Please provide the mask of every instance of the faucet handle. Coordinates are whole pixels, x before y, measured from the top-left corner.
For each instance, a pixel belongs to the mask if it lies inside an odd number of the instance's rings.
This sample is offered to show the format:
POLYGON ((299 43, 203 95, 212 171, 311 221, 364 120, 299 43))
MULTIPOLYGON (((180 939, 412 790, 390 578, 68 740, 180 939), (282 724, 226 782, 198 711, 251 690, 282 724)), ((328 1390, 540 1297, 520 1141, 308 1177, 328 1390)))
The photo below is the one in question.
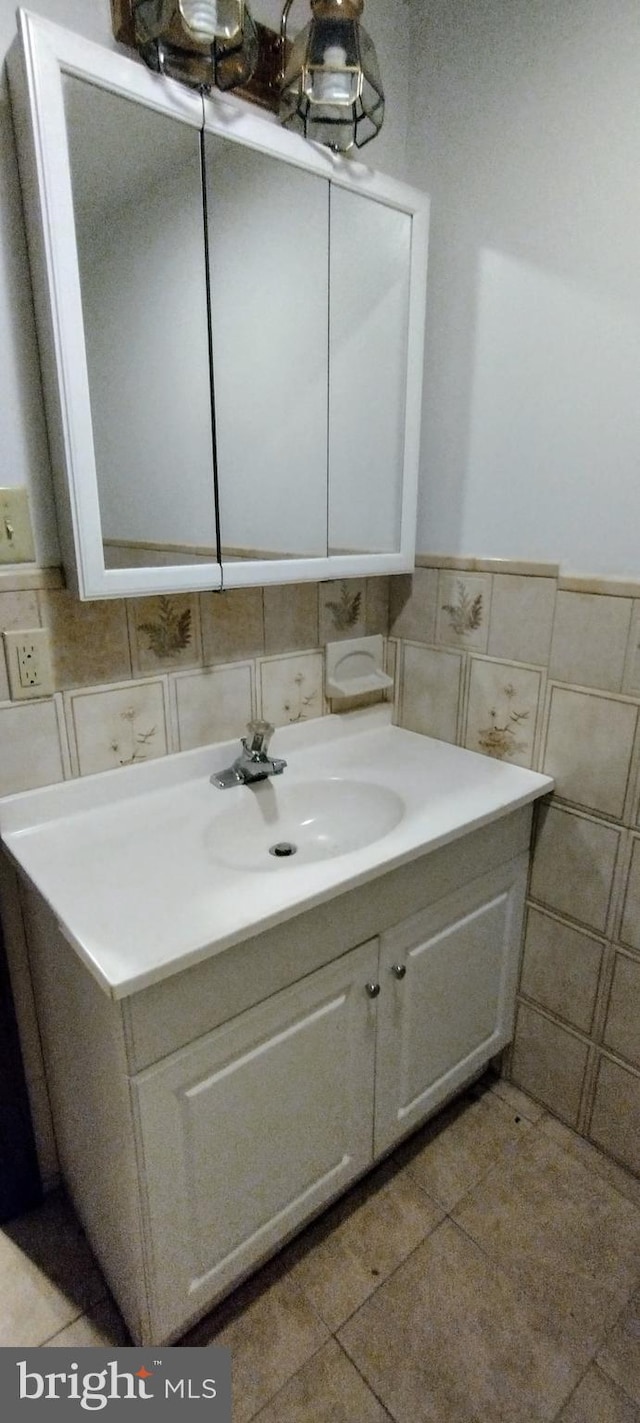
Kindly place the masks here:
POLYGON ((247 725, 247 736, 242 738, 243 744, 248 752, 253 755, 265 755, 275 728, 272 724, 264 720, 251 720, 247 725))

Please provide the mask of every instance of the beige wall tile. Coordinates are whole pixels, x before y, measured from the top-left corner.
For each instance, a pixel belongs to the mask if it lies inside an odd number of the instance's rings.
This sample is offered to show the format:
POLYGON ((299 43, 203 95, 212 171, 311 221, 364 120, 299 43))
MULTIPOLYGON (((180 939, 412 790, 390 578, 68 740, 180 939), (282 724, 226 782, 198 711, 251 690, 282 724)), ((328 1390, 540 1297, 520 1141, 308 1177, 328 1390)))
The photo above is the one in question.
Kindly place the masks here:
POLYGON ((597 1362, 605 1373, 618 1383, 640 1408, 640 1293, 630 1303, 624 1311, 611 1332, 597 1358, 597 1362))
POLYGON ((391 582, 390 577, 374 577, 366 580, 366 634, 371 635, 381 633, 386 637, 389 631, 390 586, 391 582))
POLYGON ((527 918, 521 985, 522 992, 539 1004, 585 1033, 589 1033, 592 1023, 603 953, 603 944, 530 906, 527 918))
POLYGON ((640 1077, 604 1056, 600 1060, 593 1110, 588 1135, 599 1147, 640 1175, 640 1077))
MULTIPOLYGON (((319 644, 367 635, 367 580, 350 580, 323 582, 319 587, 319 644)), ((305 642, 289 644, 291 649, 295 646, 313 647, 317 644, 311 638, 305 642)), ((267 648, 267 651, 290 650, 284 647, 267 648)), ((267 602, 265 589, 265 609, 267 602)))
POLYGON ((595 811, 618 818, 623 815, 631 764, 633 744, 638 719, 638 709, 630 703, 619 701, 593 693, 580 692, 561 687, 552 687, 544 758, 544 771, 556 778, 556 792, 561 796, 595 811))
POLYGON ((617 953, 603 1037, 605 1045, 640 1068, 640 961, 623 954, 617 953))
POLYGON ((616 829, 554 806, 545 806, 540 812, 533 854, 530 889, 533 898, 601 933, 605 931, 621 833, 616 829))
POLYGON ((575 1127, 577 1122, 588 1052, 587 1044, 575 1037, 563 1028, 521 1003, 518 1010, 511 1071, 514 1082, 546 1105, 564 1121, 575 1127))
POLYGON ((247 723, 252 719, 254 704, 253 665, 245 663, 177 675, 174 680, 179 744, 180 750, 188 750, 203 745, 234 738, 240 739, 245 733, 247 723))
POLYGON ((261 715, 275 725, 284 725, 315 718, 324 714, 323 679, 323 658, 321 653, 311 653, 304 655, 293 655, 286 657, 261 660, 259 664, 259 692, 261 715))
POLYGON ((390 581, 390 599, 389 614, 391 635, 427 644, 435 642, 438 592, 438 574, 436 570, 416 568, 413 574, 393 576, 390 581))
POLYGON ((451 743, 456 743, 459 705, 462 683, 464 657, 459 653, 430 649, 407 641, 403 648, 402 664, 403 670, 400 699, 400 726, 451 743))
POLYGON ((556 594, 556 581, 552 578, 495 575, 493 581, 488 651, 491 656, 511 661, 532 663, 546 666, 549 658, 556 594))
POLYGON ((623 690, 632 695, 640 695, 640 601, 637 597, 633 603, 623 680, 623 690))
POLYGON ((78 773, 83 775, 150 760, 167 753, 168 733, 164 682, 158 679, 98 691, 66 693, 67 718, 72 742, 75 746, 78 773))
MULTIPOLYGON (((263 591, 264 605, 265 653, 271 654, 316 648, 319 643, 318 618, 318 585, 313 583, 303 583, 284 586, 265 587, 263 591)), ((340 594, 332 583, 333 596, 340 602, 340 594)))
POLYGON ((636 949, 640 950, 640 838, 635 836, 632 839, 632 850, 625 897, 624 901, 620 937, 623 942, 636 949))
POLYGON ((58 782, 65 779, 54 699, 48 699, 0 707, 0 744, 2 751, 0 758, 0 794, 4 795, 58 782))
POLYGON ((557 596, 555 620, 551 649, 549 675, 556 680, 614 691, 621 691, 632 607, 631 599, 560 591, 557 596))
POLYGON ((131 676, 131 665, 125 601, 117 599, 82 603, 67 591, 40 591, 39 596, 42 624, 50 628, 55 686, 61 689, 117 681, 131 676))
POLYGON ((440 571, 438 578, 438 604, 436 630, 437 643, 462 647, 482 653, 487 651, 490 620, 492 577, 488 574, 468 575, 440 571))
POLYGON ((128 613, 133 675, 144 675, 163 670, 174 670, 181 667, 199 665, 202 659, 198 594, 175 594, 149 598, 128 600, 128 613))
POLYGON ((32 591, 0 592, 0 631, 11 629, 26 630, 40 626, 40 614, 37 593, 32 591))
POLYGON ((262 588, 248 588, 200 595, 200 608, 204 663, 239 661, 264 653, 264 624, 262 588))
POLYGON ((496 663, 471 656, 470 661, 470 680, 464 744, 467 748, 495 758, 528 767, 532 767, 542 686, 542 674, 537 671, 504 663, 496 663))

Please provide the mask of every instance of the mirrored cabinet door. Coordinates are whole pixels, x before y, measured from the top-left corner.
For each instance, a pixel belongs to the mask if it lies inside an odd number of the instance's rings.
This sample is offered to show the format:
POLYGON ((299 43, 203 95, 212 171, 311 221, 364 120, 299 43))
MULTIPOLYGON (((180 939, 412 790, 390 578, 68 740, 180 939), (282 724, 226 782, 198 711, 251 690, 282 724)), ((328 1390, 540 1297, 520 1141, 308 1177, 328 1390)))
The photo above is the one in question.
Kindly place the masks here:
POLYGON ((410 214, 332 184, 330 205, 329 428, 329 552, 334 555, 396 552, 400 549, 404 462, 409 296, 412 220, 410 214))
POLYGON ((205 140, 218 488, 223 561, 319 558, 327 556, 327 425, 329 185, 325 178, 208 132, 205 140))
POLYGON ((66 74, 63 83, 98 494, 106 569, 217 560, 202 191, 198 132, 170 117, 66 74))

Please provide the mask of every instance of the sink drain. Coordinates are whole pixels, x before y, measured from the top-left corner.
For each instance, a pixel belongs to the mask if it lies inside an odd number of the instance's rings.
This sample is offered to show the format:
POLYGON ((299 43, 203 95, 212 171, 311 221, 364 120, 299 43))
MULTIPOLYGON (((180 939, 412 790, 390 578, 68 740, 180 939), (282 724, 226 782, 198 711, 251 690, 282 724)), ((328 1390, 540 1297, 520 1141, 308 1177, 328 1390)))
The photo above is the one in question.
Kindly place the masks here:
POLYGON ((297 851, 297 846, 290 842, 279 842, 270 847, 269 854, 278 858, 285 858, 294 855, 297 851))

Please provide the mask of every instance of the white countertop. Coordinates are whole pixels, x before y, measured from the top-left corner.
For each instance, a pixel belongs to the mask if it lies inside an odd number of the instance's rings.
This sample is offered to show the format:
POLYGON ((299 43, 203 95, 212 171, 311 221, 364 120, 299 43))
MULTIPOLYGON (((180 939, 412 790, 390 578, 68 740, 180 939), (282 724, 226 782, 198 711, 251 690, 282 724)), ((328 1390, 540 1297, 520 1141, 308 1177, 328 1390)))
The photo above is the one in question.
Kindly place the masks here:
POLYGON ((497 819, 553 789, 553 780, 545 776, 391 726, 388 707, 329 717, 276 731, 269 752, 289 761, 284 774, 268 782, 270 803, 276 806, 281 795, 330 778, 383 786, 402 798, 402 814, 397 824, 367 846, 317 860, 274 859, 266 854, 264 867, 223 862, 234 837, 224 835, 245 805, 252 815, 256 792, 241 785, 222 792, 209 783, 210 773, 231 763, 239 751, 237 740, 0 799, 0 835, 11 857, 50 906, 64 934, 104 989, 115 998, 124 997, 322 902, 497 819))

